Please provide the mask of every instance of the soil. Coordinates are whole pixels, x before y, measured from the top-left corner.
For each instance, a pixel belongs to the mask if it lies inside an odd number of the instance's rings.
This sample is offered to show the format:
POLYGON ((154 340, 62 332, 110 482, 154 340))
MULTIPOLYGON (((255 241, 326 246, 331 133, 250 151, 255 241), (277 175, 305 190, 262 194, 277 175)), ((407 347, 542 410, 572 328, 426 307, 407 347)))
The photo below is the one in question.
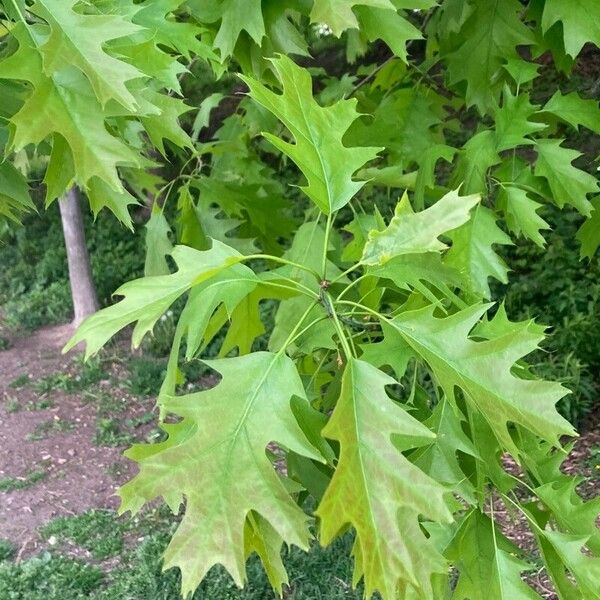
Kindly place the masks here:
MULTIPOLYGON (((0 443, 2 450, 0 457, 0 478, 25 478, 33 471, 41 470, 47 474, 34 484, 23 489, 0 493, 0 528, 2 536, 17 544, 20 558, 36 553, 42 543, 37 532, 38 528, 57 516, 75 515, 92 508, 117 508, 119 499, 114 495, 117 487, 131 476, 134 466, 122 457, 123 448, 99 447, 94 444, 96 421, 96 408, 93 402, 83 398, 82 394, 71 394, 58 390, 49 392, 54 407, 43 410, 26 410, 27 403, 39 401, 40 395, 30 384, 14 389, 10 384, 20 375, 29 375, 32 383, 46 376, 72 368, 77 352, 61 355, 61 349, 73 331, 69 325, 41 329, 29 336, 13 340, 10 349, 0 352, 0 443), (52 429, 46 439, 34 440, 27 439, 40 425, 50 421, 67 422, 71 430, 52 429), (23 408, 15 412, 8 412, 7 405, 11 402, 23 408)), ((130 417, 152 408, 152 400, 142 403, 121 393, 131 403, 123 418, 130 417)), ((108 380, 99 384, 111 384, 108 380)))

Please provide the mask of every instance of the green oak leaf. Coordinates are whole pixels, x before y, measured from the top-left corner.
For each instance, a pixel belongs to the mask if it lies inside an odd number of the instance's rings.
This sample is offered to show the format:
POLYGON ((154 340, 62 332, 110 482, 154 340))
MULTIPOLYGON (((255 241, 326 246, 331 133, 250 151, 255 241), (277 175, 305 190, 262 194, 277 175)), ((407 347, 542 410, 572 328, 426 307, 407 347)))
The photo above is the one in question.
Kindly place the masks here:
POLYGON ((536 141, 536 148, 538 156, 534 171, 534 175, 546 178, 555 203, 561 208, 566 204, 571 204, 583 215, 589 217, 592 210, 592 206, 588 199, 587 195, 598 191, 599 186, 595 177, 575 167, 570 163, 582 154, 572 149, 561 146, 562 140, 550 139, 542 139, 536 141))
POLYGON ((362 353, 360 359, 373 365, 378 368, 388 366, 393 369, 395 376, 398 381, 405 375, 408 365, 411 359, 415 358, 415 354, 410 346, 398 332, 397 330, 389 325, 385 321, 381 324, 382 328, 383 339, 377 342, 365 344, 361 346, 362 353))
POLYGON ((288 577, 281 556, 281 548, 284 541, 274 528, 270 525, 268 521, 259 514, 252 512, 246 521, 244 535, 244 551, 246 560, 254 553, 258 555, 262 563, 271 586, 278 592, 281 598, 283 595, 283 586, 289 583, 288 577))
POLYGON ((480 200, 480 195, 460 196, 456 190, 448 193, 429 208, 415 213, 412 208, 406 192, 397 205, 394 216, 387 228, 382 231, 372 230, 364 249, 361 262, 368 265, 384 264, 395 256, 431 252, 438 252, 447 249, 447 245, 442 242, 437 238, 461 226, 469 220, 471 210, 480 200))
POLYGON ((528 119, 536 113, 537 107, 530 103, 528 94, 522 93, 513 96, 508 86, 504 86, 502 107, 495 110, 495 121, 496 151, 501 152, 522 145, 529 145, 534 143, 528 136, 546 128, 546 124, 533 122, 528 119))
POLYGON ((461 425, 465 420, 464 415, 444 398, 435 407, 431 416, 423 422, 437 435, 430 445, 417 449, 411 456, 411 461, 426 473, 437 481, 449 485, 457 493, 471 504, 475 503, 474 487, 467 477, 457 455, 458 451, 477 458, 478 454, 472 442, 464 432, 461 425))
POLYGON ((323 23, 328 25, 336 36, 340 36, 345 30, 349 29, 358 28, 358 21, 352 9, 356 6, 366 6, 395 11, 396 8, 390 0, 315 0, 310 14, 311 22, 316 23, 323 23))
POLYGON ((244 31, 260 46, 265 35, 265 24, 260 0, 191 0, 189 3, 194 14, 200 22, 209 23, 220 21, 214 43, 214 47, 220 50, 221 60, 231 57, 240 36, 244 31))
POLYGON ((363 187, 364 182, 352 181, 352 175, 367 162, 376 157, 379 148, 356 147, 348 149, 341 140, 350 126, 359 116, 356 110, 356 100, 342 100, 328 107, 320 107, 312 96, 312 83, 308 71, 296 65, 287 57, 281 56, 271 61, 283 87, 283 94, 277 94, 256 80, 246 77, 241 78, 249 86, 251 97, 282 121, 295 138, 296 143, 292 144, 268 133, 263 134, 275 147, 291 158, 305 175, 309 184, 301 188, 324 213, 328 214, 341 208, 363 187))
POLYGON ((571 125, 574 129, 578 130, 581 125, 600 135, 600 109, 597 101, 590 99, 584 99, 575 92, 563 95, 558 90, 543 107, 542 111, 552 114, 571 125))
POLYGON ((42 60, 37 50, 38 37, 32 30, 19 23, 12 29, 12 33, 18 41, 19 47, 15 53, 0 62, 0 79, 26 79, 34 87, 22 107, 10 120, 14 129, 11 142, 16 151, 30 144, 38 144, 56 132, 64 138, 71 149, 77 180, 84 187, 91 178, 95 176, 105 181, 115 189, 123 189, 116 168, 120 165, 140 166, 140 157, 122 141, 108 132, 104 121, 109 115, 100 105, 89 82, 82 72, 72 67, 64 68, 50 77, 43 73, 42 60))
POLYGON ((535 488, 535 493, 552 512, 562 530, 574 535, 589 536, 585 544, 594 553, 600 556, 600 532, 596 526, 596 520, 600 512, 600 498, 596 498, 586 502, 582 501, 575 488, 582 482, 582 478, 562 476, 558 479, 535 488))
POLYGON ((192 126, 192 133, 191 135, 192 139, 197 140, 202 130, 209 126, 211 113, 220 103, 223 100, 224 96, 221 92, 216 92, 203 99, 200 105, 192 126))
POLYGON ((180 94, 182 90, 178 79, 186 70, 185 66, 173 58, 171 54, 160 49, 156 44, 155 38, 135 43, 128 37, 111 42, 111 50, 117 55, 131 64, 145 75, 153 79, 168 90, 180 94))
POLYGON ((254 341, 266 332, 260 311, 260 305, 263 300, 286 300, 298 295, 288 281, 285 288, 279 287, 281 281, 272 273, 260 274, 255 288, 239 302, 229 316, 230 324, 220 349, 219 356, 224 357, 237 346, 239 355, 250 353, 254 341))
POLYGON ((125 189, 119 191, 112 188, 103 180, 97 177, 94 177, 89 180, 86 192, 92 213, 96 217, 103 208, 108 208, 129 230, 134 231, 131 215, 129 213, 129 205, 139 205, 139 201, 125 189))
POLYGON ((470 338, 471 332, 490 305, 476 305, 444 318, 434 317, 434 306, 401 313, 389 322, 405 339, 417 355, 427 362, 440 386, 451 401, 455 398, 455 388, 460 388, 468 404, 483 416, 504 448, 518 458, 520 451, 510 434, 507 424, 514 423, 557 445, 560 435, 574 435, 573 427, 556 411, 555 403, 568 392, 561 384, 532 379, 521 379, 513 373, 513 366, 525 356, 536 349, 543 336, 534 324, 526 323, 517 327, 506 327, 504 332, 499 332, 491 339, 477 342, 470 338))
POLYGON ((244 299, 255 290, 260 283, 259 277, 245 265, 231 265, 215 276, 192 289, 190 296, 182 314, 180 323, 182 334, 187 336, 186 359, 190 360, 211 340, 221 327, 210 327, 212 321, 224 311, 225 319, 231 318, 235 310, 244 299))
POLYGON ((529 197, 528 192, 521 188, 514 185, 505 185, 499 192, 497 199, 497 203, 504 214, 508 228, 516 235, 522 234, 536 243, 539 247, 544 247, 546 242, 540 230, 547 230, 552 227, 536 212, 543 206, 541 204, 533 200, 529 197))
POLYGON ((201 196, 195 207, 195 213, 205 235, 213 239, 216 239, 234 248, 243 254, 251 254, 256 252, 256 246, 253 238, 241 238, 235 236, 235 232, 245 222, 240 219, 227 218, 223 215, 223 211, 217 207, 213 206, 201 196))
POLYGON ((417 591, 421 598, 433 599, 431 581, 433 574, 446 571, 444 562, 420 529, 419 516, 444 521, 451 520, 445 498, 446 490, 405 458, 401 451, 428 443, 433 437, 432 433, 387 396, 384 386, 395 384, 395 380, 364 361, 351 358, 345 368, 339 401, 321 435, 340 442, 340 456, 335 473, 316 512, 320 520, 321 540, 326 545, 348 525, 354 526, 357 535, 353 550, 355 560, 354 583, 364 577, 365 595, 369 598, 377 589, 385 600, 395 600, 400 592, 417 591))
POLYGON ((171 229, 167 220, 161 208, 158 204, 153 204, 150 217, 145 226, 146 230, 146 252, 144 274, 146 276, 168 275, 170 271, 166 256, 171 254, 173 247, 169 237, 171 229))
POLYGON ((302 14, 307 5, 301 0, 292 0, 292 4, 279 2, 276 0, 272 0, 268 2, 263 2, 263 15, 265 23, 266 36, 263 41, 263 55, 268 56, 278 53, 285 55, 294 55, 309 57, 308 43, 301 30, 302 14))
POLYGON ((587 536, 570 535, 557 531, 545 529, 542 536, 550 543, 563 564, 563 576, 565 568, 576 579, 577 587, 581 594, 581 598, 587 600, 600 600, 600 559, 596 556, 591 557, 582 552, 588 539, 587 536))
POLYGON ((477 599, 502 600, 541 600, 540 596, 521 579, 521 572, 534 568, 518 559, 519 549, 506 539, 492 520, 474 508, 466 516, 448 548, 447 556, 456 562, 459 575, 455 590, 452 596, 453 600, 473 600, 477 599))
POLYGON ((593 210, 590 217, 582 224, 576 235, 577 238, 581 244, 581 253, 582 257, 586 257, 591 260, 600 245, 600 196, 596 196, 591 202, 593 210))
POLYGON ((534 40, 531 30, 524 25, 519 15, 523 8, 518 0, 478 0, 471 4, 473 10, 461 29, 459 38, 462 42, 458 48, 447 56, 447 60, 450 83, 466 82, 466 101, 468 106, 476 105, 482 114, 494 109, 499 89, 495 83, 499 80, 498 73, 503 67, 507 59, 518 57, 516 47, 522 45, 532 45, 534 40))
POLYGON ((18 223, 21 214, 30 210, 36 210, 30 196, 28 183, 24 177, 11 163, 5 161, 0 163, 0 214, 18 223))
POLYGON ((360 22, 360 29, 369 41, 383 40, 389 47, 402 61, 407 62, 407 50, 406 45, 409 40, 422 39, 422 33, 417 28, 394 9, 369 6, 357 5, 354 11, 360 22))
POLYGON ((86 342, 86 357, 93 355, 117 332, 132 322, 137 321, 132 338, 133 347, 137 347, 146 333, 151 330, 156 322, 173 302, 192 287, 212 277, 229 265, 236 263, 242 257, 237 251, 215 240, 210 250, 202 252, 186 246, 176 246, 171 254, 180 269, 174 274, 145 277, 126 283, 117 290, 114 294, 124 296, 123 300, 98 312, 85 320, 63 349, 66 352, 81 342, 86 342))
POLYGON ((265 29, 261 9, 261 0, 224 0, 221 4, 222 18, 220 28, 213 45, 220 50, 222 59, 232 55, 236 42, 242 31, 246 31, 259 46, 265 33, 265 29))
POLYGON ((107 42, 139 32, 143 28, 120 16, 86 14, 74 11, 76 0, 36 0, 30 10, 49 24, 51 33, 40 48, 43 60, 44 73, 51 76, 69 64, 79 68, 87 76, 98 99, 103 106, 112 99, 133 110, 137 107, 136 99, 126 86, 128 81, 145 75, 131 65, 110 55, 105 49, 107 42))
POLYGON ((355 214, 352 221, 345 226, 344 230, 351 234, 352 238, 345 247, 342 254, 342 261, 352 261, 356 262, 360 260, 370 231, 375 230, 381 230, 385 228, 385 223, 377 207, 375 207, 374 214, 360 213, 355 214))
POLYGON ((146 37, 155 44, 174 49, 186 58, 196 55, 209 61, 218 62, 218 58, 207 44, 203 42, 197 37, 206 30, 197 25, 196 21, 189 19, 185 21, 178 19, 174 14, 186 0, 152 0, 154 1, 135 5, 132 20, 134 24, 139 24, 147 30, 146 37))
POLYGON ((451 299, 457 298, 451 288, 461 287, 462 282, 459 273, 454 269, 443 263, 440 254, 432 252, 416 254, 404 254, 393 258, 384 264, 369 268, 368 273, 377 277, 390 280, 401 289, 409 291, 416 290, 433 303, 438 303, 438 298, 425 283, 437 290, 445 297, 451 299))
POLYGON ((561 21, 563 29, 564 48, 569 55, 575 59, 586 42, 590 42, 600 47, 600 6, 596 0, 546 0, 543 11, 541 25, 545 33, 556 23, 561 21))
POLYGON ((443 144, 435 144, 425 150, 419 160, 419 168, 415 184, 414 203, 416 207, 423 208, 425 204, 425 193, 427 189, 433 189, 436 181, 435 176, 437 163, 441 159, 449 163, 451 163, 457 151, 456 148, 443 144))
POLYGON ((440 98, 432 91, 420 86, 398 90, 384 97, 374 110, 372 119, 361 119, 354 123, 345 139, 350 144, 365 146, 374 145, 384 147, 391 158, 392 163, 397 162, 404 166, 419 164, 428 150, 443 141, 436 127, 441 123, 440 112, 440 98))
POLYGON ((72 186, 75 175, 74 161, 70 146, 64 138, 58 133, 52 134, 52 147, 48 164, 43 181, 46 187, 45 206, 46 208, 72 186))
POLYGON ((483 206, 478 206, 469 222, 449 234, 452 241, 452 245, 444 260, 447 265, 457 270, 468 284, 468 289, 477 295, 487 299, 491 297, 488 279, 492 277, 506 284, 508 268, 505 262, 493 249, 493 244, 509 245, 513 242, 496 224, 497 217, 493 211, 483 206))
POLYGON ((161 111, 157 114, 152 114, 140 117, 140 120, 145 128, 152 143, 159 150, 163 156, 166 156, 163 140, 165 139, 170 141, 177 146, 183 148, 192 148, 193 144, 187 132, 182 129, 179 123, 179 119, 181 115, 193 109, 181 100, 167 95, 156 92, 152 92, 148 100, 161 111))
POLYGON ((495 132, 491 130, 482 130, 469 139, 460 152, 459 159, 456 171, 451 181, 452 185, 462 185, 461 190, 468 194, 478 193, 485 194, 488 189, 488 180, 487 175, 490 168, 498 164, 500 160, 497 149, 496 136, 495 132))
POLYGON ((503 67, 510 75, 513 79, 518 87, 535 79, 538 77, 539 65, 524 60, 520 58, 510 57, 506 61, 503 67))
POLYGON ((181 382, 181 373, 178 367, 181 347, 185 337, 185 359, 189 361, 214 338, 220 328, 209 327, 216 315, 224 311, 225 317, 230 317, 237 305, 250 293, 255 289, 258 283, 258 276, 244 264, 234 264, 225 268, 209 279, 204 281, 192 288, 186 303, 178 321, 168 362, 166 374, 159 395, 159 405, 163 398, 175 394, 177 384, 181 382))
MULTIPOLYGON (((164 397, 161 402, 163 411, 184 418, 180 422, 163 426, 170 437, 163 443, 133 446, 126 455, 139 464, 140 473, 120 489, 121 511, 137 512, 144 504, 161 495, 175 513, 185 499, 185 514, 164 555, 164 568, 179 567, 182 573, 182 595, 192 593, 213 565, 222 564, 240 586, 246 581, 245 560, 249 541, 244 534, 246 521, 254 514, 260 515, 276 535, 275 539, 307 549, 309 537, 306 514, 294 502, 266 454, 267 445, 274 442, 289 450, 318 461, 323 460, 298 425, 290 404, 293 397, 305 399, 304 390, 293 362, 283 353, 256 352, 247 356, 211 361, 207 364, 222 375, 220 383, 211 389, 181 397, 164 397)), ((280 573, 276 588, 281 586, 282 574, 278 568, 270 574, 280 573)))

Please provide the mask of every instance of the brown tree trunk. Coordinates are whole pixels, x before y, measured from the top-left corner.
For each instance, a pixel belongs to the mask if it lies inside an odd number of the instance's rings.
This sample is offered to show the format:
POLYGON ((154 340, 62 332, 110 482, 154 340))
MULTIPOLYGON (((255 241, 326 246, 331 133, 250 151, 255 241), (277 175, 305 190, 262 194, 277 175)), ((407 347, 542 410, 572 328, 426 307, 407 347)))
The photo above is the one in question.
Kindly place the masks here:
POLYGON ((59 204, 68 262, 69 277, 74 310, 74 318, 73 323, 76 327, 88 316, 97 311, 99 307, 95 288, 92 277, 90 261, 86 243, 84 227, 80 204, 80 194, 77 187, 73 187, 59 199, 59 204))

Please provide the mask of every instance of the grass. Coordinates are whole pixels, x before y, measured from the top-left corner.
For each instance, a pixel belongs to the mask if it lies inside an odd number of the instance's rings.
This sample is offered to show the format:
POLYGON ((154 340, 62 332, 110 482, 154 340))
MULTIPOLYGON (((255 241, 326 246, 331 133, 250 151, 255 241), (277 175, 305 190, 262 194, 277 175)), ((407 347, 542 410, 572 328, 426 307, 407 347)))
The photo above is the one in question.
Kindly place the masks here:
POLYGON ((18 412, 21 410, 21 405, 17 398, 16 397, 8 396, 6 402, 5 407, 6 411, 10 414, 18 412))
POLYGON ((10 477, 0 479, 0 492, 9 492, 24 489, 30 487, 39 481, 45 478, 47 474, 45 470, 37 469, 32 471, 31 471, 24 477, 18 477, 14 478, 10 477))
POLYGON ((11 559, 14 555, 16 549, 13 543, 9 540, 4 539, 0 538, 0 562, 11 559))
POLYGON ((42 536, 46 540, 53 536, 60 541, 68 540, 89 551, 92 557, 99 560, 105 559, 120 553, 123 548, 123 534, 126 529, 125 525, 127 522, 122 520, 116 521, 114 513, 104 510, 91 510, 74 517, 63 517, 55 519, 42 528, 40 532, 42 536))
POLYGON ((54 418, 37 424, 34 429, 34 431, 26 436, 27 441, 37 441, 47 439, 51 434, 70 431, 74 428, 74 424, 68 421, 58 418, 54 418))
MULTIPOLYGON (((47 394, 57 390, 64 391, 68 393, 72 393, 82 391, 104 379, 108 379, 108 373, 103 369, 102 362, 98 359, 80 363, 77 367, 75 373, 69 373, 57 372, 41 378, 35 381, 32 385, 33 390, 40 394, 47 394)), ((29 383, 29 379, 23 381, 19 387, 29 383)))
POLYGON ((5 405, 5 410, 10 414, 18 412, 23 409, 27 411, 39 411, 49 409, 55 406, 54 400, 50 397, 44 396, 35 401, 29 401, 25 404, 21 404, 17 398, 13 396, 8 396, 5 405))
POLYGON ((113 447, 129 445, 135 441, 135 437, 132 433, 122 430, 120 420, 116 418, 98 418, 96 421, 96 428, 93 442, 96 446, 105 447, 113 447))
POLYGON ((143 357, 137 357, 129 361, 129 377, 126 384, 131 393, 138 396, 153 396, 158 394, 163 381, 166 369, 166 360, 154 359, 143 357))
POLYGON ((91 595, 100 585, 104 577, 102 570, 96 566, 91 565, 69 558, 43 553, 38 557, 22 562, 18 565, 5 563, 0 565, 0 597, 4 600, 82 600, 93 597, 91 595))
MULTIPOLYGON (((0 598, 10 600, 77 600, 85 598, 92 600, 179 600, 180 573, 174 568, 162 574, 161 557, 178 520, 166 508, 151 510, 139 518, 118 518, 113 512, 94 510, 72 517, 63 517, 52 521, 40 531, 45 539, 53 536, 63 543, 67 541, 89 551, 91 558, 86 561, 60 555, 60 545, 51 553, 45 552, 37 557, 26 560, 17 565, 6 562, 0 565, 0 598), (109 562, 97 564, 105 559, 109 562)), ((315 544, 307 554, 295 548, 283 551, 283 559, 289 572, 290 584, 285 596, 286 600, 357 600, 362 597, 362 589, 353 590, 351 586, 351 561, 348 557, 353 538, 347 534, 326 550, 315 544)), ((248 585, 243 591, 238 589, 224 569, 217 567, 212 569, 191 600, 273 600, 277 597, 270 587, 262 567, 256 557, 251 557, 248 563, 248 585)))
POLYGON ((15 388, 20 388, 25 386, 29 384, 30 380, 30 378, 29 374, 21 374, 12 381, 9 385, 10 387, 15 388))
POLYGON ((591 477, 595 479, 600 479, 600 444, 591 448, 589 457, 586 462, 586 466, 591 469, 591 477))

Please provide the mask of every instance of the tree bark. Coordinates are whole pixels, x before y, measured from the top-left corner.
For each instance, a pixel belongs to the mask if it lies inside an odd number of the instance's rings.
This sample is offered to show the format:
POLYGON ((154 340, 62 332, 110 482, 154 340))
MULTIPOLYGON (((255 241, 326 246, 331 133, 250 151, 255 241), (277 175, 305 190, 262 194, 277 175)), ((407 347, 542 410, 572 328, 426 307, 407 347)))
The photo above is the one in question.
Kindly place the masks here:
POLYGON ((80 194, 78 188, 73 187, 59 199, 59 205, 67 255, 69 276, 74 312, 73 324, 77 326, 88 316, 98 310, 99 306, 96 292, 92 277, 90 261, 86 243, 84 226, 80 203, 80 194))

